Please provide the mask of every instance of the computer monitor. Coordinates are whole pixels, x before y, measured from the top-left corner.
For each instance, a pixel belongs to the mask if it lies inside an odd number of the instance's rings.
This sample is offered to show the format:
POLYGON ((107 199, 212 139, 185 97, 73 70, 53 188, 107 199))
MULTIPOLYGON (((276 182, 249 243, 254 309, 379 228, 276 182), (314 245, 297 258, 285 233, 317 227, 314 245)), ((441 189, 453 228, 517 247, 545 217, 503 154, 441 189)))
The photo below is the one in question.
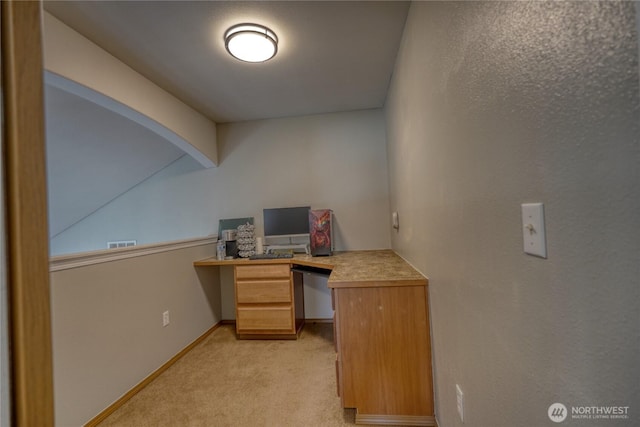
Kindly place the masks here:
POLYGON ((264 233, 265 237, 286 237, 309 236, 309 214, 310 206, 304 206, 302 207, 277 208, 263 209, 264 229, 264 233))

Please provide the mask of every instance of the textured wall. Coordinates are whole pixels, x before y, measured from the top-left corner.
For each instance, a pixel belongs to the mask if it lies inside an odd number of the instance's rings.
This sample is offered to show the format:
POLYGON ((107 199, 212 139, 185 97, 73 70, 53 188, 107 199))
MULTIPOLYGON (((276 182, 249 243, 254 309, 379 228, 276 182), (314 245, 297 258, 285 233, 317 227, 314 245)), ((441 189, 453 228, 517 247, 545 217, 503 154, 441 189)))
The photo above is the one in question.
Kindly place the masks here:
MULTIPOLYGON (((392 234, 392 246, 430 278, 437 418, 444 427, 461 426, 456 410, 455 383, 465 392, 465 426, 549 426, 547 411, 550 404, 632 406, 632 420, 605 423, 609 425, 637 425, 640 396, 640 315, 638 309, 640 298, 640 174, 638 52, 634 5, 627 2, 468 2, 460 3, 414 2, 411 7, 386 106, 391 209, 400 213, 400 231, 392 234), (548 260, 522 254, 521 202, 545 202, 548 260)), ((564 425, 605 425, 600 421, 567 420, 564 425)))

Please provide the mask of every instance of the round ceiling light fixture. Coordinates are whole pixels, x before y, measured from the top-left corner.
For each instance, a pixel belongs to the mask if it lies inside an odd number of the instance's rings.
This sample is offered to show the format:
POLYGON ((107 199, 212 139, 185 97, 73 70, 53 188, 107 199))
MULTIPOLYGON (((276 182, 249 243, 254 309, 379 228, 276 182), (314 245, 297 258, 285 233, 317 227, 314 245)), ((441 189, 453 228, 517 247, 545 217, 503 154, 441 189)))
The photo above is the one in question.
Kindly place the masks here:
POLYGON ((227 30, 224 36, 226 49, 232 56, 242 61, 255 63, 260 62, 264 62, 272 58, 277 52, 278 39, 275 33, 266 27, 256 24, 240 24, 232 27, 227 30))

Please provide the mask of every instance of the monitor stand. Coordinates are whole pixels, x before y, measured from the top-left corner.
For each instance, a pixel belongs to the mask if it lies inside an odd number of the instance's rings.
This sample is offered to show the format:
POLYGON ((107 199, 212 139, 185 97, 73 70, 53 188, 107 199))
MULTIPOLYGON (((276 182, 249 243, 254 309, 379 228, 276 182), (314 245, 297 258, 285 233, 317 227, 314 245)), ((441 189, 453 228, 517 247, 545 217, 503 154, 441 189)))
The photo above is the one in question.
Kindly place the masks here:
POLYGON ((289 243, 291 244, 271 245, 266 245, 266 254, 278 250, 293 250, 295 253, 295 249, 302 249, 306 255, 310 254, 310 249, 308 243, 289 243))

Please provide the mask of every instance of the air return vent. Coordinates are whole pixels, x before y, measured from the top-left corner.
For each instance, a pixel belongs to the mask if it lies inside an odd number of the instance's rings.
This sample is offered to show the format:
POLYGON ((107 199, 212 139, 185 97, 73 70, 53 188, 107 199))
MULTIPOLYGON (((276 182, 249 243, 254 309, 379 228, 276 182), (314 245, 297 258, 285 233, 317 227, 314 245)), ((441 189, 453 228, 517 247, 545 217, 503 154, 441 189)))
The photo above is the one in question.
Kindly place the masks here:
POLYGON ((113 249, 127 247, 134 246, 138 245, 136 240, 123 240, 121 241, 111 241, 107 242, 107 248, 109 249, 113 249))

